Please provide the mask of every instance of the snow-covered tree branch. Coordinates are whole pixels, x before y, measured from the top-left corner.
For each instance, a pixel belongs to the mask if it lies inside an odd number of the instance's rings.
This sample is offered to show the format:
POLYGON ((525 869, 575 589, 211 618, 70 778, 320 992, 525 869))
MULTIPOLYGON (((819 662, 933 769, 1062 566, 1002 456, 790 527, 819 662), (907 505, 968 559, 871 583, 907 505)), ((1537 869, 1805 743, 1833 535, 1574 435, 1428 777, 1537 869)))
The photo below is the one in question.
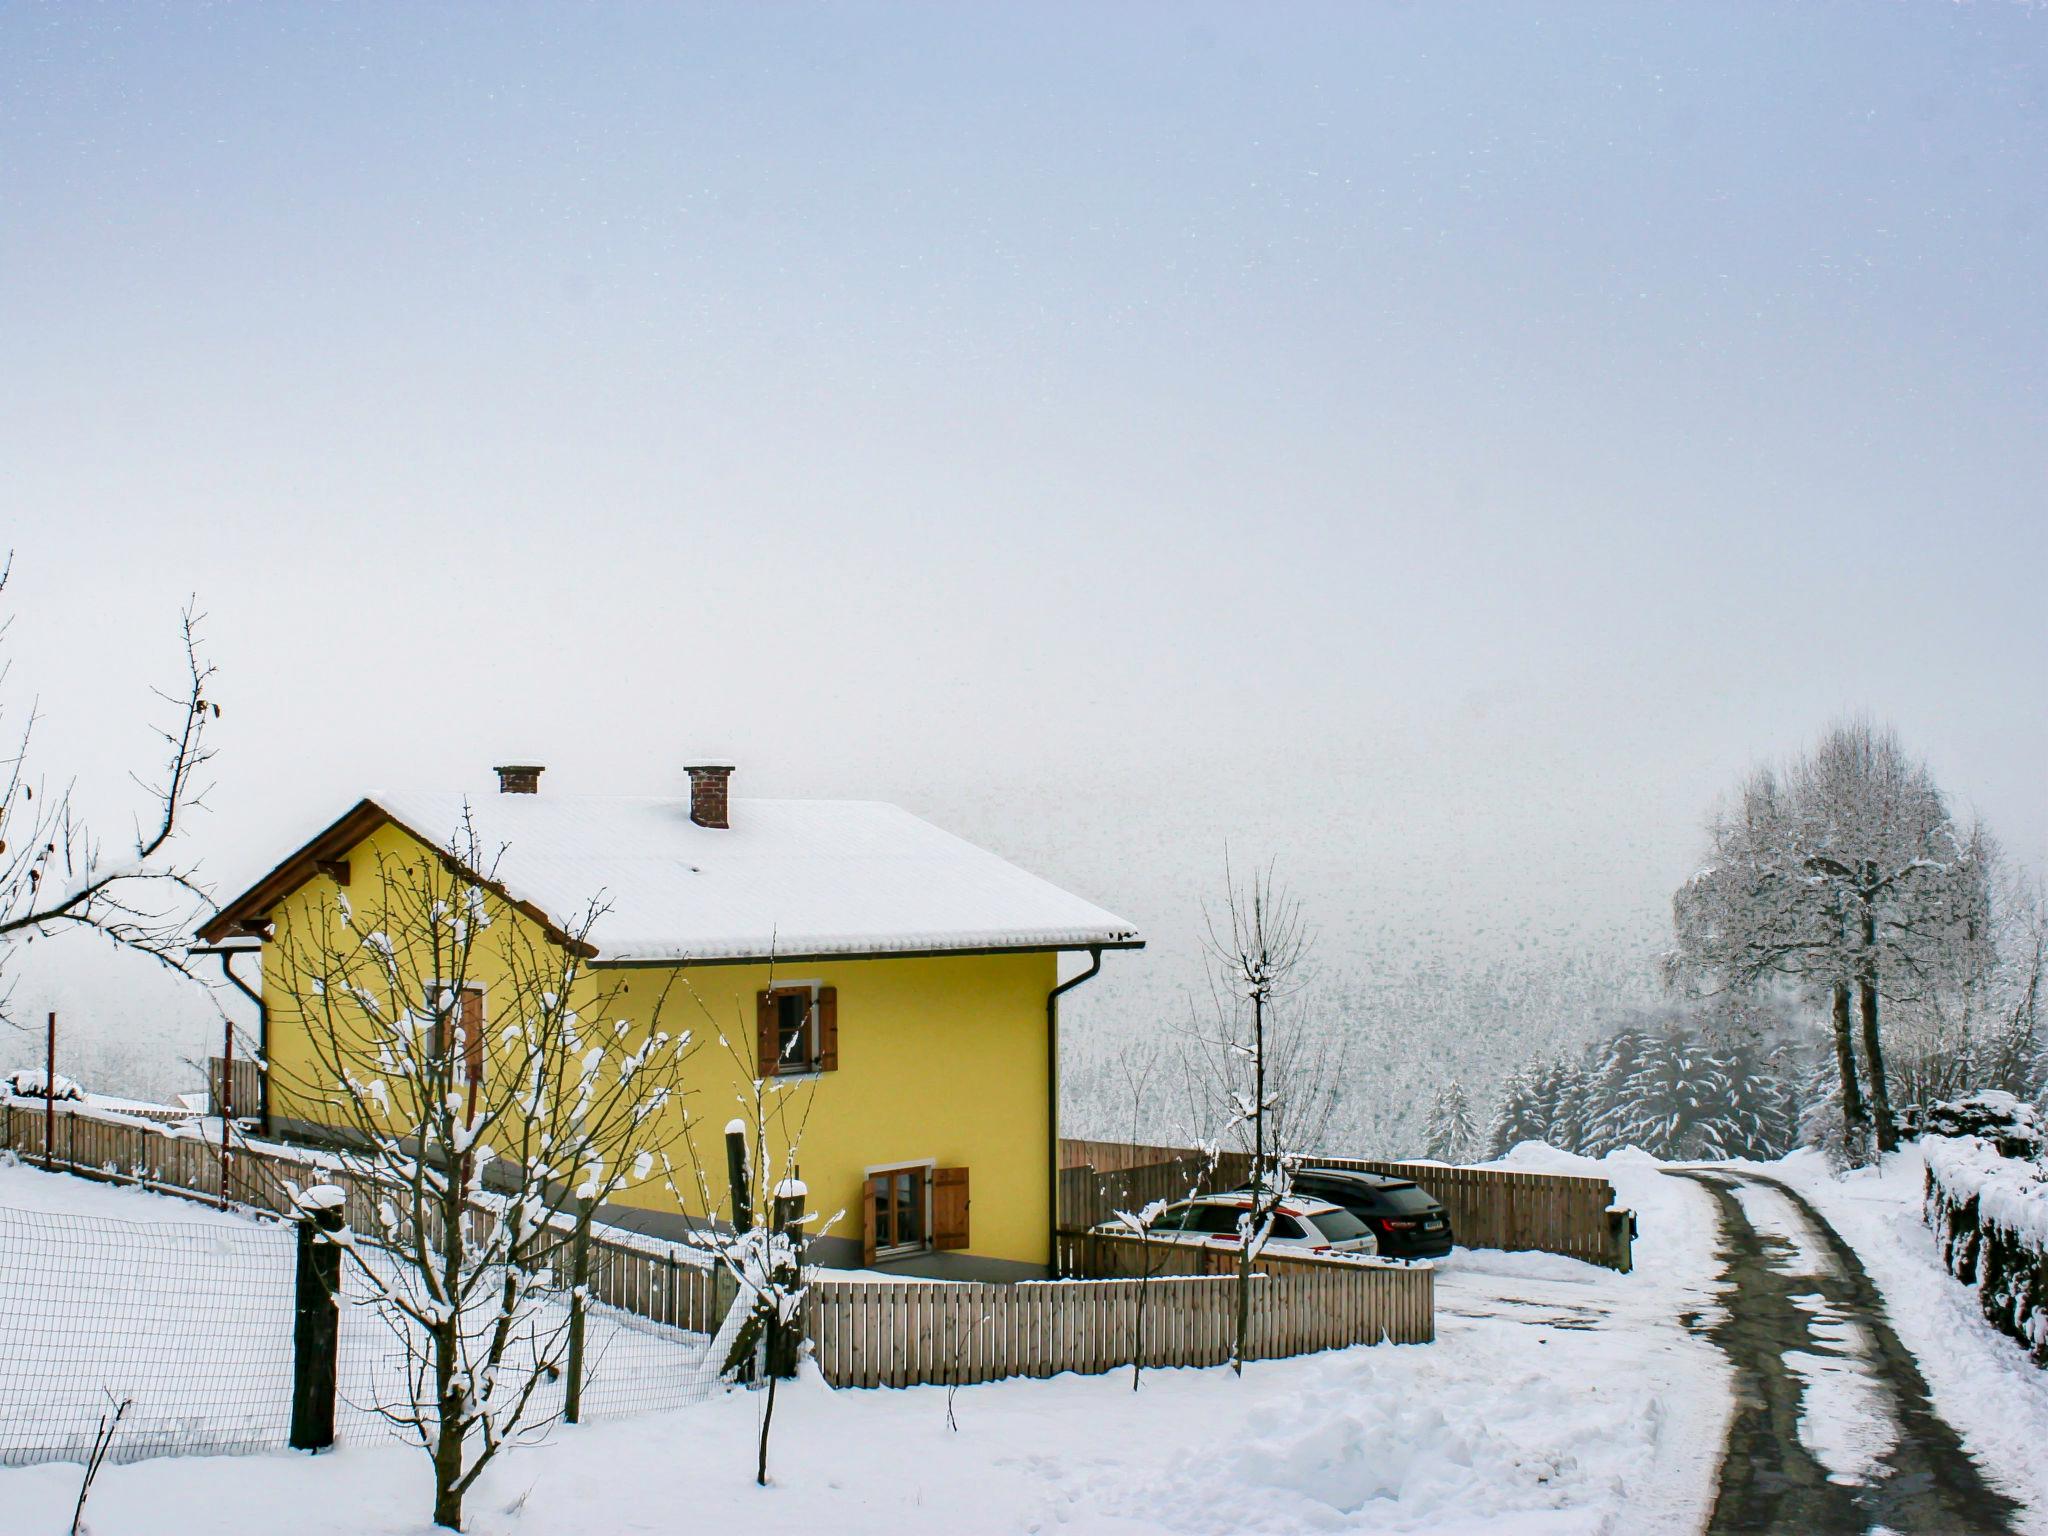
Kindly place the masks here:
MULTIPOLYGON (((0 758, 0 1018, 5 1016, 9 960, 15 946, 69 929, 89 930, 183 974, 190 974, 185 946, 193 918, 210 900, 192 859, 179 844, 179 835, 206 793, 205 767, 213 754, 206 736, 220 709, 207 695, 215 671, 199 646, 200 614, 189 604, 181 620, 185 678, 175 691, 156 690, 166 715, 156 730, 162 745, 161 765, 152 776, 132 775, 152 807, 124 838, 110 840, 77 803, 74 780, 50 781, 36 765, 33 751, 39 715, 34 701, 9 724, 5 697, 0 697, 0 737, 10 755, 0 758)), ((12 575, 11 559, 0 565, 0 602, 12 575)), ((9 681, 10 662, 0 653, 0 689, 9 681)), ((0 643, 13 620, 0 616, 0 643)))

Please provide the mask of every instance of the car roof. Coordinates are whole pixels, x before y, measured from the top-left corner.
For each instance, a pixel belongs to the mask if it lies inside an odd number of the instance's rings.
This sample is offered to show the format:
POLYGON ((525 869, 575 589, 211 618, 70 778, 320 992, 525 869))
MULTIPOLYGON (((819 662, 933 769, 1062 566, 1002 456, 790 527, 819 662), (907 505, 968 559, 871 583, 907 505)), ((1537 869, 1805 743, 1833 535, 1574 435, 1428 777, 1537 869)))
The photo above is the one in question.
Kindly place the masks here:
MULTIPOLYGON (((1313 1217, 1342 1209, 1332 1202, 1313 1196, 1293 1194, 1282 1199, 1278 1208, 1284 1214, 1313 1217)), ((1216 1193, 1194 1197, 1185 1203, 1242 1206, 1251 1198, 1248 1191, 1216 1193)))
POLYGON ((1310 1166, 1297 1170, 1295 1177, 1297 1181, 1304 1177, 1354 1184, 1382 1190, 1415 1187, 1415 1180, 1363 1170, 1342 1169, 1310 1166))

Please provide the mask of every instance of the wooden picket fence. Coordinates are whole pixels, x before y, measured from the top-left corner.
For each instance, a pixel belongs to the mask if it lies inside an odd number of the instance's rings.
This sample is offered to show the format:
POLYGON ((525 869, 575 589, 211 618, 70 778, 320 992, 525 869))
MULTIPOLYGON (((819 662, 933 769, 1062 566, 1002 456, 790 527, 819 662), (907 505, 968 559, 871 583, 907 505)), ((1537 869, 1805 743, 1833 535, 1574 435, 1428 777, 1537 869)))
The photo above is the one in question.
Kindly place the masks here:
MULTIPOLYGON (((1092 1236, 1089 1255, 1068 1260, 1155 1276, 1014 1283, 893 1282, 822 1274, 809 1291, 811 1337, 824 1376, 835 1386, 864 1387, 971 1384, 1012 1377, 1113 1371, 1140 1361, 1148 1367, 1221 1365, 1231 1360, 1235 1336, 1236 1279, 1161 1271, 1165 1264, 1183 1268, 1201 1263, 1202 1249, 1092 1236)), ((1274 1359, 1363 1344, 1433 1342, 1433 1270, 1426 1265, 1373 1264, 1334 1259, 1260 1260, 1253 1284, 1247 1359, 1274 1359)))
MULTIPOLYGON (((1459 1243, 1469 1247, 1555 1252, 1626 1272, 1632 1265, 1632 1218, 1616 1206, 1612 1184, 1596 1177, 1317 1156, 1316 1166, 1372 1172, 1413 1180, 1444 1205, 1459 1243)), ((1223 1153, 1212 1171, 1205 1155, 1192 1149, 1064 1139, 1059 1193, 1061 1230, 1081 1231, 1150 1202, 1239 1187, 1249 1176, 1250 1158, 1242 1153, 1223 1153)))

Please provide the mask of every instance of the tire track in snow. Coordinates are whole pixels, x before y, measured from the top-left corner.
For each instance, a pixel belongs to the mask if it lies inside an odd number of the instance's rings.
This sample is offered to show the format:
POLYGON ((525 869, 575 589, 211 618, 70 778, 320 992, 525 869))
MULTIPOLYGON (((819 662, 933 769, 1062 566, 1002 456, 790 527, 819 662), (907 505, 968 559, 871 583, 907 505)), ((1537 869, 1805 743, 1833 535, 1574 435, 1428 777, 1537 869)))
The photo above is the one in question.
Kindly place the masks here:
POLYGON ((1721 1224, 1725 1316, 1702 1327, 1735 1367, 1735 1399, 1708 1533, 1797 1531, 1804 1536, 1861 1536, 1882 1531, 2011 1536, 2017 1505, 1990 1486, 1951 1426, 1935 1412, 1917 1364, 1890 1327, 1880 1296, 1846 1243, 1800 1195, 1773 1178, 1702 1170, 1671 1170, 1704 1186, 1715 1197, 1721 1224))

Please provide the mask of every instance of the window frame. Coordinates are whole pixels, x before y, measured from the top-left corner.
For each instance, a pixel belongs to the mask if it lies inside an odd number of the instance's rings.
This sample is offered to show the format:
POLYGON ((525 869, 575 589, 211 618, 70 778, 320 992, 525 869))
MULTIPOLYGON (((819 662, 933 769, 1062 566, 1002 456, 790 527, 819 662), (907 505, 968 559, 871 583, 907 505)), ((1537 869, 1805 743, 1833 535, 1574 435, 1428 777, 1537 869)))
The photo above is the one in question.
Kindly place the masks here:
POLYGON ((822 1010, 821 1003, 823 984, 820 979, 779 982, 763 989, 774 1002, 777 1009, 777 1032, 778 1048, 773 1076, 787 1080, 821 1075, 825 1070, 822 1010), (802 1060, 785 1060, 780 1051, 780 999, 800 995, 807 997, 806 1019, 802 1027, 807 1048, 802 1060))
POLYGON ((435 1034, 433 1054, 436 1059, 445 1061, 450 1086, 481 1088, 485 1078, 484 1039, 487 1027, 487 989, 483 983, 465 980, 460 982, 436 979, 427 984, 427 998, 423 1000, 429 1024, 435 1034), (463 1027, 462 1000, 472 995, 477 998, 475 1039, 471 1040, 463 1027), (453 1010, 444 1018, 438 1006, 438 995, 444 992, 455 993, 453 1010), (473 1058, 477 1070, 470 1072, 473 1058))
POLYGON ((900 1160, 871 1166, 863 1170, 863 1183, 876 1178, 914 1172, 918 1177, 918 1199, 921 1206, 920 1221, 921 1238, 917 1243, 897 1244, 884 1248, 878 1241, 874 1245, 874 1261, 878 1263, 936 1252, 933 1228, 933 1176, 937 1167, 936 1158, 900 1160))

